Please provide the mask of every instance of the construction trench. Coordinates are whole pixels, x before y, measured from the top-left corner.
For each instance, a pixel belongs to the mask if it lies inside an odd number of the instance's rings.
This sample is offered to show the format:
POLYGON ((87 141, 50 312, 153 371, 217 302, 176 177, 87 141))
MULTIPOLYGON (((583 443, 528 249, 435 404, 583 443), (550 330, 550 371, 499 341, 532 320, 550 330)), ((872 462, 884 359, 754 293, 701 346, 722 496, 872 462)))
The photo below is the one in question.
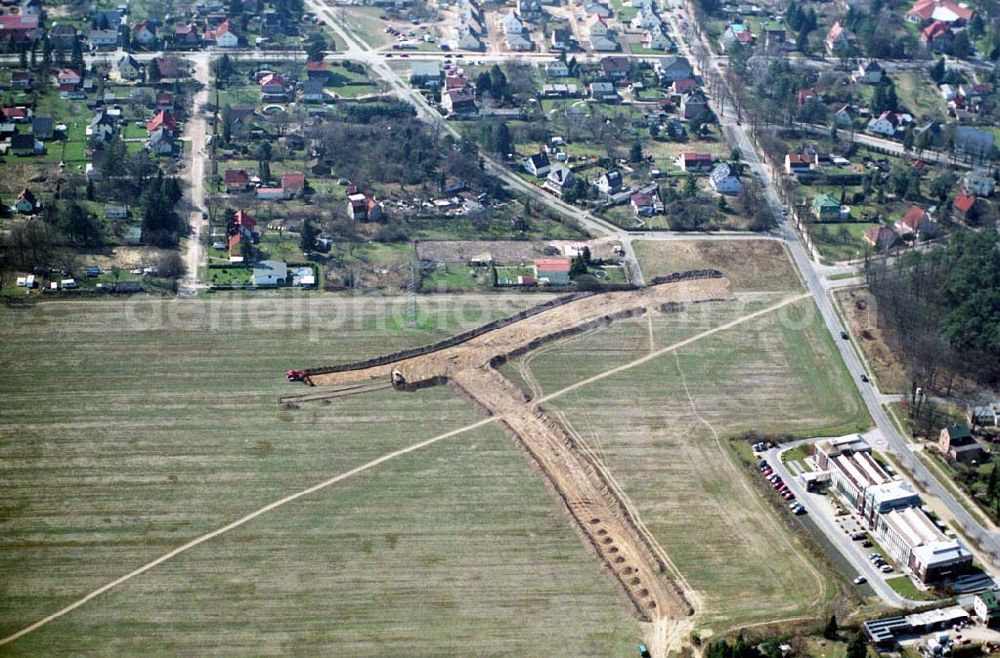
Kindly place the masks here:
POLYGON ((299 403, 352 395, 388 388, 407 391, 445 383, 496 421, 560 502, 589 553, 594 556, 613 579, 636 618, 645 622, 686 617, 694 612, 689 601, 653 548, 649 537, 639 529, 628 508, 585 452, 561 425, 549 418, 541 407, 531 401, 521 389, 495 368, 504 362, 552 341, 618 320, 693 303, 734 299, 727 280, 714 270, 680 273, 652 286, 638 290, 566 296, 433 345, 358 363, 304 370, 308 383, 318 387, 329 387, 302 395, 281 397, 280 401, 291 408, 299 403))

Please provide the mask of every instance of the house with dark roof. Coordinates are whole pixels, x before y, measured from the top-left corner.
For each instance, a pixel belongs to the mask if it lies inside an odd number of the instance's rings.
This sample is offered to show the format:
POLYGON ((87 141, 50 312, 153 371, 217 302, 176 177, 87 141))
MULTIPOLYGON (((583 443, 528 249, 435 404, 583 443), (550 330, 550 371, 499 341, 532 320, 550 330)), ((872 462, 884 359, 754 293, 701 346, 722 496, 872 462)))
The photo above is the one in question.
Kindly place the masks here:
POLYGON ((885 226, 877 226, 865 230, 863 237, 865 241, 879 252, 885 252, 897 243, 899 239, 898 235, 892 228, 885 226))
POLYGON ((539 178, 546 177, 552 167, 547 153, 543 152, 538 152, 527 157, 524 161, 524 167, 527 172, 539 178))
POLYGON ((35 139, 44 141, 52 139, 54 136, 54 120, 50 117, 35 117, 32 121, 32 134, 35 139))
POLYGON ((550 169, 542 188, 549 190, 560 197, 563 197, 567 191, 575 185, 575 177, 569 168, 561 164, 557 164, 550 169))
POLYGON ((629 74, 631 69, 631 64, 628 58, 619 56, 603 57, 600 63, 601 70, 604 77, 614 80, 618 80, 626 78, 629 74))
POLYGON ((956 424, 948 426, 941 430, 938 447, 942 453, 961 463, 980 462, 988 455, 980 444, 973 437, 966 424, 956 424))

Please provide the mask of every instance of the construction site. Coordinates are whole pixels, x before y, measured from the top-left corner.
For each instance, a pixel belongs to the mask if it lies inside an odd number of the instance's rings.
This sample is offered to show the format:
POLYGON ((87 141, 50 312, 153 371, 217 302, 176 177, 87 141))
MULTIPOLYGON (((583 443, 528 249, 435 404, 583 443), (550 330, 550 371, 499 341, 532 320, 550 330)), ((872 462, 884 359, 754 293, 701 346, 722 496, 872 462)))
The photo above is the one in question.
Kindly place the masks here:
POLYGON ((695 610, 667 556, 658 551, 590 455, 578 445, 575 439, 546 413, 539 400, 534 400, 495 368, 510 358, 535 350, 547 343, 622 319, 676 309, 681 305, 733 299, 727 280, 714 270, 678 273, 645 289, 613 293, 568 295, 438 343, 361 362, 287 372, 289 380, 305 382, 322 390, 279 399, 287 410, 312 401, 362 394, 390 387, 403 392, 445 383, 499 424, 559 502, 588 551, 615 582, 636 619, 646 622, 687 617, 695 610))

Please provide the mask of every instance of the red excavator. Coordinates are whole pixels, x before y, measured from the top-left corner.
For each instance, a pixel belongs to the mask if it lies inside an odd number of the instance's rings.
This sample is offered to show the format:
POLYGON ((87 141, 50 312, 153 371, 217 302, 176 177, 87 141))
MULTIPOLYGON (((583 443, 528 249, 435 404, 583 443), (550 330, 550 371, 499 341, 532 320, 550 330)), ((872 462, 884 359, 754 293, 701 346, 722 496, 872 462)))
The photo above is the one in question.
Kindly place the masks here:
POLYGON ((304 370, 288 370, 286 373, 286 377, 289 382, 298 382, 300 381, 308 385, 312 386, 308 373, 304 370))

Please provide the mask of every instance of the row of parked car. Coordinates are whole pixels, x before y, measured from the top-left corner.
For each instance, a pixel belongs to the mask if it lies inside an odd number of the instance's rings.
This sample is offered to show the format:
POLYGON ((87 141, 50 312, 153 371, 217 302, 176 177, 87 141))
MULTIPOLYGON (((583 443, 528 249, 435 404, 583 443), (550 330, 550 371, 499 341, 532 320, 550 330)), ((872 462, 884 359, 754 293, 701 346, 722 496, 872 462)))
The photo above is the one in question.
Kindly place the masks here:
POLYGON ((796 500, 794 494, 778 474, 774 473, 773 470, 765 459, 761 459, 759 463, 759 468, 763 477, 765 477, 775 491, 787 501, 792 501, 789 505, 790 509, 796 514, 802 514, 806 512, 805 508, 796 500))
POLYGON ((891 573, 894 571, 892 566, 888 564, 880 554, 876 552, 874 552, 869 555, 869 559, 877 569, 883 573, 891 573))

